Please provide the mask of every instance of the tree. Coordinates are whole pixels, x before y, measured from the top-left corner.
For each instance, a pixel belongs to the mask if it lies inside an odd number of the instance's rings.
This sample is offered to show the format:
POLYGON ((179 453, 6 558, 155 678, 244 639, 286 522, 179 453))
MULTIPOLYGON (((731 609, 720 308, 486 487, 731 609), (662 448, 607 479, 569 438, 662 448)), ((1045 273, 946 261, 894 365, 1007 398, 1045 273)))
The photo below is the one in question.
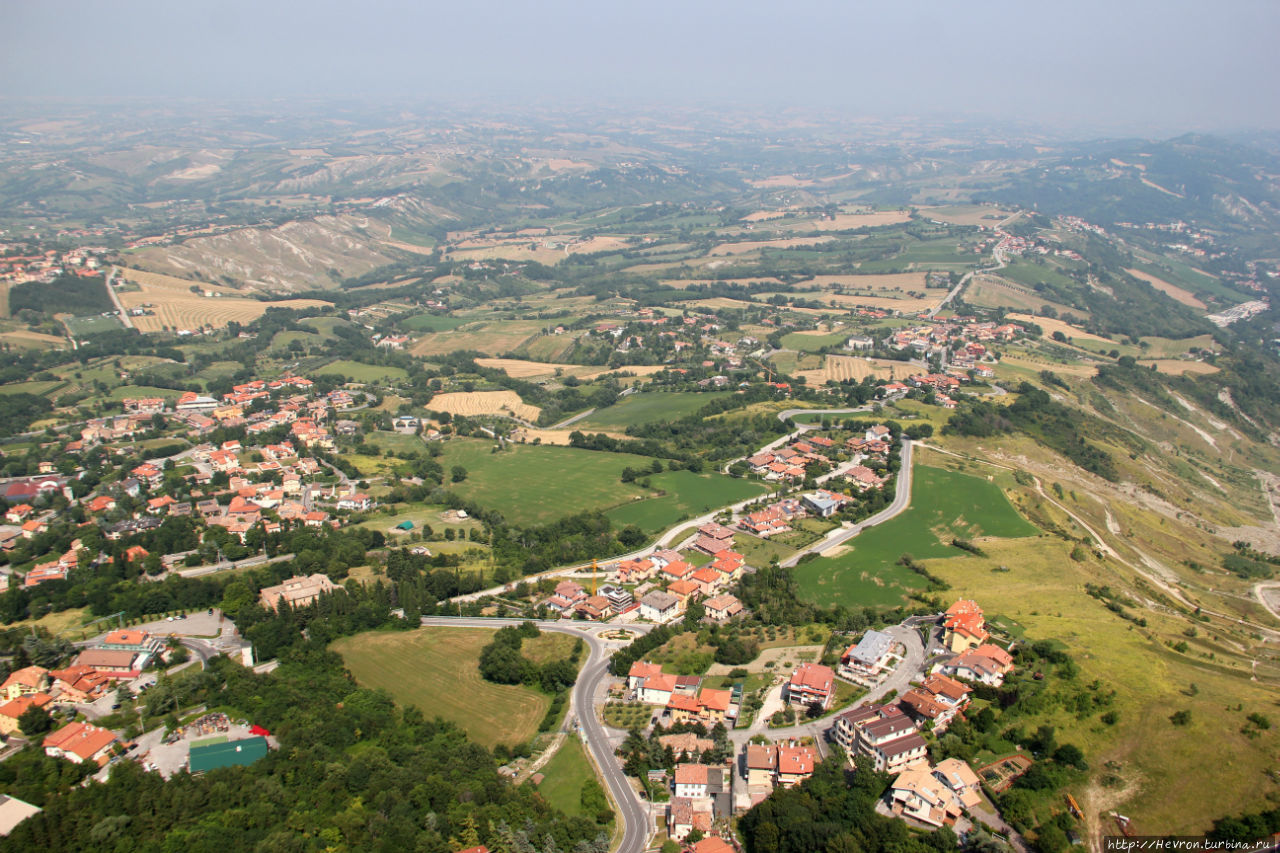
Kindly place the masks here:
POLYGON ((50 731, 53 727, 53 719, 46 710, 33 704, 18 717, 18 726, 22 733, 30 739, 50 731))
POLYGON ((465 481, 468 475, 467 469, 460 465, 454 465, 451 470, 451 482, 458 483, 465 481))

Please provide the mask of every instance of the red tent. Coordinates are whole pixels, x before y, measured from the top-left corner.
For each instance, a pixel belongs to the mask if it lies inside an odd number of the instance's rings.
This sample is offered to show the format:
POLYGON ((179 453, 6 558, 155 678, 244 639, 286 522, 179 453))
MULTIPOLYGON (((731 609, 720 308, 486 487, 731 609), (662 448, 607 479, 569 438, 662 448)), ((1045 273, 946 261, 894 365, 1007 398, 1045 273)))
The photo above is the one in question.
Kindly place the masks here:
POLYGON ((258 736, 269 736, 270 732, 266 729, 258 725, 254 725, 250 727, 250 734, 258 736))

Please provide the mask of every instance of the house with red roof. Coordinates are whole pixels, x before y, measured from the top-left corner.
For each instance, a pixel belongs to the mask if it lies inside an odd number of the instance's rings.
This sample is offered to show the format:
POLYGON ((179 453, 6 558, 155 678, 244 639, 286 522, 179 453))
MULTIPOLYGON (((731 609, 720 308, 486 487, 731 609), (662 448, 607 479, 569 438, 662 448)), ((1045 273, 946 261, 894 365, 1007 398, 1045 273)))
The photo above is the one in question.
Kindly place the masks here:
POLYGON ((820 664, 806 662, 800 664, 794 671, 787 685, 787 702, 808 705, 817 701, 823 709, 829 708, 835 697, 835 673, 831 668, 820 664))
POLYGON ((19 731, 19 718, 33 707, 44 708, 53 702, 52 697, 45 693, 37 692, 24 695, 0 705, 0 735, 7 736, 19 731))
POLYGON ((44 737, 43 745, 46 755, 55 758, 63 758, 77 763, 92 762, 102 765, 106 764, 118 739, 112 731, 83 722, 74 722, 44 737))

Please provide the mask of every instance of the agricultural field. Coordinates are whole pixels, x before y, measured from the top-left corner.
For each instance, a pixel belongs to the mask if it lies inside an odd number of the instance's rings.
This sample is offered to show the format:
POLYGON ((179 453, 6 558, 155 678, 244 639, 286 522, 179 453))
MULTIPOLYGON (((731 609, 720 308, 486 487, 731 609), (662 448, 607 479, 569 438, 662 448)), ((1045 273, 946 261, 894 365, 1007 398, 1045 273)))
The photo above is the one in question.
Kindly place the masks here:
POLYGON ((940 207, 926 207, 919 210, 921 216, 955 225, 993 227, 1009 217, 1010 212, 986 205, 951 205, 940 207))
POLYGON ((664 496, 635 500, 605 513, 617 525, 634 524, 649 533, 655 533, 669 528, 682 520, 699 515, 725 505, 757 497, 767 491, 763 485, 755 482, 731 478, 718 474, 697 474, 687 471, 672 471, 648 477, 654 489, 666 492, 664 496))
POLYGON ((550 698, 529 687, 493 684, 480 678, 478 660, 481 649, 491 641, 493 632, 483 629, 451 628, 424 628, 408 632, 370 632, 340 639, 330 647, 341 655, 345 664, 361 687, 386 690, 401 706, 416 706, 429 718, 440 717, 459 726, 473 740, 489 749, 500 743, 511 744, 524 743, 531 739, 550 706, 550 698))
POLYGON ((919 367, 905 362, 892 361, 855 356, 826 355, 822 367, 818 369, 800 371, 797 375, 805 377, 806 383, 810 385, 821 385, 829 381, 843 381, 847 380, 860 381, 868 377, 891 380, 901 380, 921 371, 919 367))
POLYGON ((1046 337, 1050 337, 1055 332, 1060 332, 1070 341, 1079 345, 1080 340, 1111 347, 1117 342, 1109 339, 1086 331, 1078 327, 1054 318, 1041 317, 1011 312, 1006 317, 1013 322, 1032 323, 1040 326, 1046 337))
POLYGON ((331 303, 313 299, 292 299, 269 302, 244 297, 232 289, 145 271, 123 268, 119 271, 124 279, 137 285, 139 289, 118 291, 118 298, 126 310, 150 305, 151 315, 130 318, 141 332, 157 332, 166 330, 196 330, 204 327, 223 328, 230 322, 249 323, 263 315, 269 307, 295 308, 329 307, 331 303), (212 296, 191 291, 193 286, 212 296))
POLYGON ((1040 294, 993 275, 975 275, 966 286, 962 295, 965 302, 978 307, 1004 307, 1028 313, 1038 312, 1046 305, 1059 314, 1067 313, 1082 314, 1079 310, 1045 298, 1040 294))
POLYGON ((1220 368, 1214 365, 1203 362, 1175 359, 1153 359, 1155 360, 1140 361, 1139 364, 1144 367, 1153 367, 1159 372, 1172 375, 1190 374, 1205 375, 1218 372, 1220 368))
POLYGON ((426 313, 399 320, 400 327, 410 332, 433 332, 438 333, 451 331, 470 322, 474 322, 474 318, 466 318, 426 313))
POLYGON ((659 421, 670 422, 693 413, 717 399, 721 398, 731 392, 680 393, 676 392, 643 392, 626 396, 611 406, 597 410, 586 418, 573 424, 574 428, 582 431, 601 430, 625 431, 625 427, 659 421))
POLYGON ((524 403, 515 391, 504 390, 497 391, 453 392, 435 395, 426 405, 427 410, 471 417, 483 415, 503 415, 514 416, 531 422, 536 420, 542 409, 524 403))
POLYGON ((830 237, 798 237, 772 240, 746 241, 721 244, 712 248, 709 253, 709 257, 718 257, 744 254, 767 249, 787 249, 817 245, 834 239, 830 237))
POLYGON ((472 350, 496 357, 514 351, 531 338, 540 334, 546 323, 535 320, 513 320, 501 322, 486 321, 471 327, 456 329, 447 333, 428 335, 417 341, 408 349, 411 354, 421 356, 446 354, 458 350, 472 350))
POLYGON ((807 332, 793 332, 786 335, 781 339, 781 345, 783 349, 792 349, 804 352, 816 353, 824 348, 842 346, 853 331, 843 331, 831 333, 823 333, 815 330, 807 332))
POLYGON ((1135 277, 1146 282, 1157 290, 1166 294, 1176 301, 1193 308, 1201 310, 1206 310, 1207 306, 1191 292, 1168 282, 1142 270, 1129 267, 1126 271, 1135 277))
POLYGON ((915 465, 911 505, 900 515, 853 538, 837 556, 822 556, 797 566, 794 572, 803 595, 811 600, 843 603, 850 606, 899 604, 908 592, 925 588, 925 580, 896 562, 906 552, 918 560, 949 557, 959 552, 949 543, 953 537, 970 539, 1030 537, 1039 531, 1019 515, 996 484, 977 477, 923 465, 915 465))

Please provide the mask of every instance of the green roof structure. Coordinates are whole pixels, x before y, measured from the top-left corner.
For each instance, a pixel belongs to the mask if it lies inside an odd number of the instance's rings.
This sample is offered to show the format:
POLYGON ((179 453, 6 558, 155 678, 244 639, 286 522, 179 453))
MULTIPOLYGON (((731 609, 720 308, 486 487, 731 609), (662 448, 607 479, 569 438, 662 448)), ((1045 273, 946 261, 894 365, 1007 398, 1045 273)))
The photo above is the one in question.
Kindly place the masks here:
POLYGON ((191 747, 189 758, 189 771, 194 774, 229 766, 241 766, 251 764, 268 754, 268 745, 266 739, 261 736, 255 736, 246 739, 191 747))

